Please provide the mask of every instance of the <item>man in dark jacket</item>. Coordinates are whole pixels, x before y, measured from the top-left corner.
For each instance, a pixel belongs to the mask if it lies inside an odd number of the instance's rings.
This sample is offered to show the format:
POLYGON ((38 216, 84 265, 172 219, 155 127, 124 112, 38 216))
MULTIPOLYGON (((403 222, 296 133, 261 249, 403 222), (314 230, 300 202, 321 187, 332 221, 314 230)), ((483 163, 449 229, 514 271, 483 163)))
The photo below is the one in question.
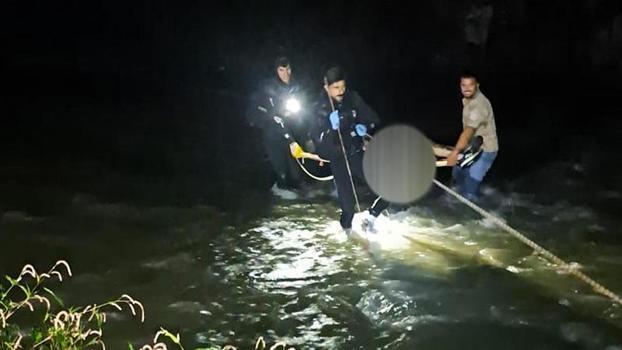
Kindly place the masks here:
POLYGON ((264 148, 274 171, 276 180, 271 192, 284 199, 295 199, 299 196, 293 191, 299 187, 301 182, 299 169, 291 155, 290 149, 297 139, 305 142, 308 138, 300 104, 303 94, 301 85, 293 79, 289 60, 285 57, 279 57, 274 61, 275 76, 264 81, 258 90, 251 98, 252 102, 247 113, 249 124, 262 130, 264 148))
MULTIPOLYGON (((352 226, 352 220, 356 210, 355 205, 357 199, 350 174, 361 181, 365 181, 362 168, 362 160, 364 149, 364 139, 376 126, 379 121, 378 115, 363 100, 356 91, 347 91, 345 75, 340 67, 331 67, 326 72, 324 78, 324 91, 314 106, 315 113, 314 122, 311 128, 311 135, 319 155, 329 161, 337 189, 339 203, 342 211, 340 221, 342 227, 348 234, 352 226)), ((376 217, 389 206, 387 202, 378 197, 368 211, 363 221, 364 229, 369 232, 374 232, 373 223, 376 217)))

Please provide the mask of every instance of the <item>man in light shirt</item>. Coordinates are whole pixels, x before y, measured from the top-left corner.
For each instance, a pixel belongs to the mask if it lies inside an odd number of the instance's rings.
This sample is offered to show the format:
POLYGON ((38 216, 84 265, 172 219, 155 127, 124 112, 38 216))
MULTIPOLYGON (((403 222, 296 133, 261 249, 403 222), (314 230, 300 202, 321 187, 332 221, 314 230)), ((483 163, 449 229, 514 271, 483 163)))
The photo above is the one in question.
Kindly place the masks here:
POLYGON ((453 166, 452 177, 460 193, 470 200, 477 200, 480 185, 497 156, 498 148, 498 142, 493 109, 490 102, 480 90, 477 77, 471 73, 462 73, 460 80, 463 108, 462 117, 463 129, 454 148, 447 157, 447 166, 453 166), (456 165, 461 151, 468 147, 472 139, 479 136, 483 137, 482 152, 475 162, 466 168, 456 165))

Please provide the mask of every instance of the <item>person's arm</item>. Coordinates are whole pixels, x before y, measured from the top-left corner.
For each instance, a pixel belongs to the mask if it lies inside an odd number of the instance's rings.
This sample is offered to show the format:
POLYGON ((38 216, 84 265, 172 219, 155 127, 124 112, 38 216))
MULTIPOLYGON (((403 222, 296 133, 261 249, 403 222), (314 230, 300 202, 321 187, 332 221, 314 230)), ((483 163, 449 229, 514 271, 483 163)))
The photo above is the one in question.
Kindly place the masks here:
POLYGON ((270 99, 268 82, 262 82, 254 93, 250 97, 250 103, 247 112, 247 120, 250 126, 257 127, 266 133, 272 126, 272 116, 274 109, 270 99))
POLYGON ((296 140, 291 128, 287 124, 287 122, 284 117, 278 116, 276 115, 272 116, 267 114, 264 118, 272 121, 272 125, 268 125, 264 132, 276 133, 280 135, 285 139, 289 146, 290 150, 290 154, 296 158, 298 158, 297 156, 302 150, 296 140))
POLYGON ((456 164, 459 153, 466 148, 471 138, 475 133, 475 129, 471 127, 465 127, 462 132, 454 148, 451 152, 447 157, 447 165, 452 166, 456 164))
POLYGON ((352 94, 352 102, 354 107, 357 111, 357 116, 358 122, 362 123, 370 130, 376 127, 380 121, 378 114, 368 105, 364 101, 357 92, 353 91, 352 94))
POLYGON ((436 157, 446 158, 449 156, 453 149, 452 147, 437 144, 433 144, 432 146, 433 152, 436 157))
POLYGON ((478 106, 475 106, 471 111, 468 116, 465 120, 465 124, 463 129, 454 148, 447 158, 447 165, 452 166, 456 164, 459 153, 467 147, 477 128, 484 122, 485 118, 485 110, 478 106))

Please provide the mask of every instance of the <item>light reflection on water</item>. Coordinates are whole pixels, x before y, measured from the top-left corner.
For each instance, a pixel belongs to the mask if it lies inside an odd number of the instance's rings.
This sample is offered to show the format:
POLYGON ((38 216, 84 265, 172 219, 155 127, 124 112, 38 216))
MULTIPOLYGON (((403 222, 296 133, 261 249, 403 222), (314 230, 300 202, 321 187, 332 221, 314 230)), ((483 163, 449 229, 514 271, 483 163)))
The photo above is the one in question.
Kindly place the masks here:
MULTIPOLYGON (((277 203, 269 216, 247 223, 225 226, 216 238, 204 234, 220 222, 205 208, 174 209, 154 208, 145 211, 125 205, 80 203, 74 212, 61 217, 10 224, 20 232, 34 231, 42 227, 68 227, 68 223, 87 212, 90 222, 82 222, 80 229, 102 231, 89 237, 90 244, 61 233, 54 239, 40 235, 23 246, 56 243, 72 258, 76 276, 62 293, 64 297, 79 304, 110 298, 126 292, 141 300, 147 308, 147 323, 142 330, 125 314, 111 313, 110 331, 112 348, 122 348, 125 339, 138 342, 151 337, 146 330, 162 325, 181 331, 182 339, 199 346, 235 344, 242 348, 251 348, 257 336, 282 340, 300 348, 388 348, 448 349, 471 343, 478 348, 566 348, 570 346, 598 349, 621 344, 621 311, 568 276, 558 274, 551 265, 502 231, 444 197, 427 200, 408 210, 378 220, 381 234, 371 237, 369 249, 348 239, 339 228, 335 206, 330 200, 304 204, 277 203), (111 247, 106 254, 88 248, 107 244, 111 247), (92 259, 100 259, 96 265, 88 265, 92 259)), ((548 206, 533 203, 530 197, 514 193, 505 196, 488 188, 495 213, 546 243, 553 242, 545 234, 558 236, 572 229, 609 229, 592 210, 563 203, 548 206)), ((619 246, 592 245, 588 242, 556 240, 551 248, 579 261, 587 272, 619 293, 622 287, 616 276, 622 264, 619 246)))
MULTIPOLYGON (((568 305, 581 304, 587 290, 577 282, 556 273, 552 266, 488 223, 475 217, 465 222, 446 226, 433 218, 429 209, 416 208, 379 219, 378 226, 383 234, 371 237, 368 250, 347 239, 340 230, 337 222, 329 216, 301 217, 318 205, 283 206, 275 207, 275 217, 258 222, 257 226, 240 235, 246 250, 247 265, 243 266, 222 264, 223 270, 238 274, 242 268, 247 274, 247 285, 260 293, 281 298, 272 311, 274 318, 263 323, 266 334, 275 335, 293 345, 348 348, 354 346, 409 346, 418 344, 415 335, 433 328, 459 324, 475 324, 473 332, 485 333, 487 329, 504 328, 503 333, 533 333, 533 343, 526 337, 520 345, 547 344, 555 348, 575 343, 595 348, 621 341, 610 337, 620 325, 619 313, 609 318, 605 332, 590 324, 592 317, 604 319, 603 309, 610 309, 610 303, 595 295, 596 305, 579 307, 578 314, 568 309, 568 305), (569 324, 566 320, 574 320, 582 311, 588 321, 569 324), (580 335, 601 332, 596 342, 580 335)), ((489 345, 493 348, 503 343, 503 338, 492 335, 489 345)), ((355 217, 355 228, 360 218, 355 217)))

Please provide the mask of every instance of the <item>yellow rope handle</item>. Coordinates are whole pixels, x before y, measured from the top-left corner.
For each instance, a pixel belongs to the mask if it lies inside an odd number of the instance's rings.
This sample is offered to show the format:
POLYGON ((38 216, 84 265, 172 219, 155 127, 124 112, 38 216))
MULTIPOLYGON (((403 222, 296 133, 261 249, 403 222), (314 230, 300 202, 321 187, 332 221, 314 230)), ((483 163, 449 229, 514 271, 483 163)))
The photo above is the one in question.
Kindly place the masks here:
POLYGON ((298 159, 303 158, 305 153, 301 146, 296 142, 294 142, 292 147, 290 149, 291 155, 296 159, 298 159))
POLYGON ((552 261, 559 266, 559 269, 566 271, 591 286, 595 292, 605 296, 622 305, 622 299, 616 294, 577 269, 576 266, 569 264, 544 248, 539 245, 508 225, 498 218, 487 212, 470 201, 435 179, 434 178, 434 183, 441 188, 483 216, 490 219, 500 227, 528 246, 534 249, 534 251, 552 261))

